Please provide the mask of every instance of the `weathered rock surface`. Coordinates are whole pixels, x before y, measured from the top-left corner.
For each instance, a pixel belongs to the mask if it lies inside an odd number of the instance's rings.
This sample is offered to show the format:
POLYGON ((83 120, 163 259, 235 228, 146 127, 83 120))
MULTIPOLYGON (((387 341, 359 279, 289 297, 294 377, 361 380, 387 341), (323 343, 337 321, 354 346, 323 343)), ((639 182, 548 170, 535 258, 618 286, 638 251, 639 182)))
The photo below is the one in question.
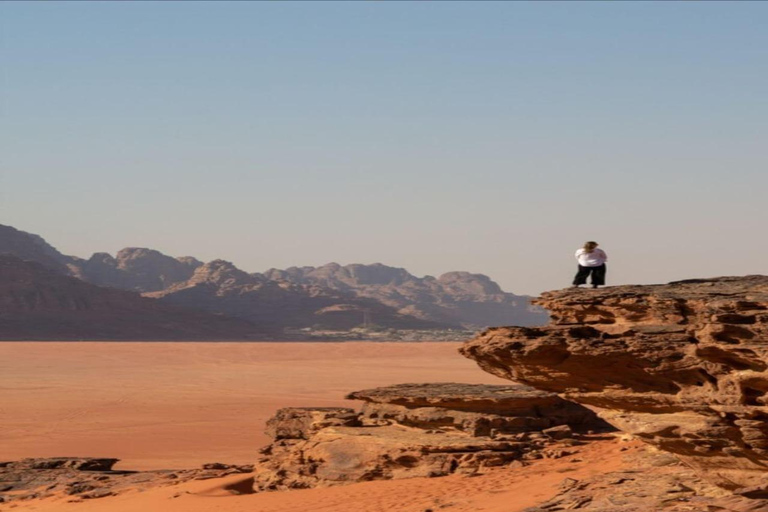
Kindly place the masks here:
POLYGON ((365 400, 363 411, 359 414, 344 408, 319 408, 281 409, 268 423, 268 431, 276 440, 262 451, 263 456, 255 466, 255 487, 260 490, 273 490, 316 487, 378 479, 390 479, 480 472, 490 468, 564 453, 567 447, 579 443, 571 439, 559 441, 540 433, 544 428, 572 423, 575 428, 605 426, 590 410, 567 402, 550 393, 536 391, 524 386, 495 386, 441 383, 437 384, 406 384, 351 393, 348 398, 365 400))
POLYGON ((582 431, 610 428, 610 426, 600 421, 593 412, 577 404, 562 399, 553 393, 540 391, 523 385, 509 386, 475 385, 451 383, 433 384, 404 384, 349 393, 346 398, 365 401, 361 417, 367 421, 390 420, 402 425, 425 429, 450 428, 467 433, 476 437, 544 430, 559 425, 569 425, 582 431))
POLYGON ((650 448, 629 452, 623 459, 631 469, 612 471, 581 479, 565 478, 560 485, 560 492, 537 506, 529 508, 523 512, 552 512, 570 510, 590 512, 765 512, 768 508, 768 501, 751 499, 732 495, 704 480, 670 454, 654 450, 650 448))
POLYGON ((326 428, 334 426, 360 426, 361 423, 356 412, 349 408, 319 408, 285 408, 278 410, 276 414, 267 421, 265 432, 275 440, 288 439, 309 439, 320 430, 326 428))
POLYGON ((217 478, 237 473, 247 473, 253 470, 252 466, 240 466, 214 463, 204 465, 202 469, 147 471, 142 472, 113 470, 112 467, 119 459, 57 457, 59 458, 35 458, 18 461, 0 462, 0 503, 11 503, 22 500, 40 499, 59 494, 71 496, 69 500, 75 502, 87 499, 95 499, 118 495, 126 491, 140 490, 160 486, 172 485, 191 480, 217 478))
POLYGON ((489 329, 464 345, 460 351, 490 373, 554 393, 592 408, 614 426, 675 455, 709 479, 727 489, 748 492, 751 497, 768 495, 764 488, 768 472, 768 282, 768 276, 750 276, 692 280, 652 286, 622 286, 597 290, 571 289, 546 293, 536 302, 551 311, 551 326, 539 328, 508 327, 489 329))

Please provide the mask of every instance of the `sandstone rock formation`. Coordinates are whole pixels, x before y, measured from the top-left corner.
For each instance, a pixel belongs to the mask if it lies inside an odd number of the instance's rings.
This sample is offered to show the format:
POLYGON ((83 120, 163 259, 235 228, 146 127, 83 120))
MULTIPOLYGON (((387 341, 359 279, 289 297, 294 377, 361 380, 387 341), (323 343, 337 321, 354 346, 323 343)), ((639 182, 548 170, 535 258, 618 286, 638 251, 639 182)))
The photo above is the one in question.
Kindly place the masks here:
POLYGON ((271 334, 247 321, 196 311, 183 310, 127 291, 98 287, 73 277, 68 277, 34 262, 21 260, 13 256, 0 255, 0 340, 197 340, 202 339, 223 340, 263 339, 271 334))
POLYGON ((430 276, 419 278, 402 269, 379 264, 364 265, 354 264, 343 266, 333 263, 319 267, 292 267, 285 270, 271 269, 264 274, 271 279, 306 285, 312 285, 353 294, 358 297, 374 299, 407 315, 456 327, 475 329, 493 325, 507 324, 524 325, 541 325, 547 322, 546 311, 531 306, 528 297, 504 292, 498 285, 485 275, 466 272, 448 272, 437 278, 430 276))
POLYGON ((571 289, 546 293, 536 302, 551 311, 552 324, 541 328, 508 327, 489 329, 464 345, 460 351, 490 373, 551 392, 592 408, 611 424, 663 450, 671 452, 716 484, 752 497, 766 496, 768 467, 768 276, 747 276, 683 281, 653 286, 621 286, 597 290, 571 289))
POLYGON ((752 499, 733 495, 714 486, 696 474, 670 454, 654 450, 632 450, 628 448, 623 459, 627 469, 598 473, 591 477, 577 479, 569 477, 564 478, 556 495, 534 507, 528 508, 523 512, 551 512, 573 510, 585 512, 765 512, 768 508, 768 500, 752 499))
POLYGON ((365 405, 361 414, 345 408, 292 408, 280 410, 269 422, 267 431, 276 440, 262 451, 263 456, 255 465, 255 486, 258 491, 316 487, 378 479, 392 479, 422 476, 441 476, 457 472, 474 473, 493 467, 534 459, 563 452, 564 447, 579 443, 566 435, 548 436, 544 430, 555 425, 569 425, 578 430, 606 427, 590 410, 561 399, 554 394, 534 390, 524 386, 497 386, 440 383, 436 384, 407 384, 350 393, 347 398, 365 400, 365 405))
POLYGON ((349 393, 346 398, 364 401, 361 419, 371 422, 383 420, 421 429, 435 429, 448 428, 467 433, 475 437, 491 436, 543 430, 562 425, 566 425, 583 431, 610 427, 598 420, 591 411, 574 403, 561 399, 555 393, 544 392, 525 386, 503 386, 444 383, 440 384, 404 384, 349 393))

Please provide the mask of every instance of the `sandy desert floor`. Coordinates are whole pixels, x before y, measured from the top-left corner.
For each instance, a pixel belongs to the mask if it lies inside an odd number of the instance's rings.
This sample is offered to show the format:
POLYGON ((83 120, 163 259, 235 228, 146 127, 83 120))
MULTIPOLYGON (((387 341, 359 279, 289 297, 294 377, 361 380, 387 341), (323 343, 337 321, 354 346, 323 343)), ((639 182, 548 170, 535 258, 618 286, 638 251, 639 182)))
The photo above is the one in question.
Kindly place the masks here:
POLYGON ((49 343, 1 342, 0 347, 0 460, 14 460, 26 457, 83 456, 121 458, 115 469, 174 469, 196 467, 207 462, 252 464, 258 448, 269 441, 263 433, 264 422, 281 406, 355 406, 359 403, 342 399, 348 391, 406 382, 455 382, 503 384, 507 382, 486 373, 457 353, 458 343, 113 343, 49 343))
MULTIPOLYGON (((24 343, 0 342, 0 460, 13 460, 26 457, 77 456, 121 457, 120 469, 190 468, 206 462, 253 463, 258 447, 268 442, 262 431, 265 420, 279 407, 317 405, 355 405, 342 397, 351 390, 407 382, 506 383, 484 372, 456 353, 457 343, 24 343)), ((130 491, 115 497, 75 502, 68 495, 8 504, 16 511, 72 512, 303 512, 307 510, 330 512, 418 512, 448 510, 455 512, 518 512, 557 494, 558 485, 567 477, 576 478, 621 468, 627 449, 638 449, 615 439, 588 444, 574 456, 541 461, 526 467, 501 468, 479 476, 454 475, 442 478, 368 482, 338 487, 233 496, 226 488, 248 479, 248 475, 236 475, 222 479, 188 482, 173 486, 130 491)))
POLYGON ((273 512, 438 512, 521 512, 554 496, 566 478, 578 479, 589 478, 599 473, 629 468, 625 459, 632 452, 646 449, 636 441, 629 443, 615 439, 591 443, 572 455, 563 458, 538 461, 530 466, 498 469, 478 476, 454 475, 441 478, 416 478, 404 480, 376 481, 326 488, 234 495, 227 489, 250 487, 249 475, 237 475, 221 479, 188 482, 175 486, 132 491, 113 497, 83 501, 62 494, 47 499, 12 503, 15 512, 273 512))

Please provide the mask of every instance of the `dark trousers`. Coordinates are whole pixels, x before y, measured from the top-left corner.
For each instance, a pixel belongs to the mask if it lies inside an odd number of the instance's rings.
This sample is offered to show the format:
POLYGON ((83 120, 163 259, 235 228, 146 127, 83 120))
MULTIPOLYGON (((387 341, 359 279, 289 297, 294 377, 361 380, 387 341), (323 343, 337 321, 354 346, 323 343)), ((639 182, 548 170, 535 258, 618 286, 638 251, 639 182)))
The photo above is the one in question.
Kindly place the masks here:
POLYGON ((579 265, 578 270, 573 282, 573 285, 578 285, 585 284, 589 275, 591 274, 591 284, 596 286, 605 284, 605 278, 607 269, 605 264, 595 267, 587 267, 579 265))

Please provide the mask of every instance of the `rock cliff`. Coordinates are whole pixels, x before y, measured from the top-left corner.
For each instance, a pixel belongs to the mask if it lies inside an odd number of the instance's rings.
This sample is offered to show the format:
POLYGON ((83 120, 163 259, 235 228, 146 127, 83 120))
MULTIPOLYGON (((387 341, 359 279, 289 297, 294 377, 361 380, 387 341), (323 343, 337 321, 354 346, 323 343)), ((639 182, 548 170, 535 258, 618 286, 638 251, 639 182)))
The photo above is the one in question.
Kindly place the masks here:
POLYGON ((768 276, 749 276, 691 280, 651 286, 623 286, 600 289, 569 289, 546 293, 535 302, 551 311, 551 325, 537 328, 505 327, 488 329, 462 347, 461 353, 477 362, 481 368, 495 375, 551 392, 594 409, 612 425, 676 456, 717 485, 751 497, 765 497, 768 472, 768 276))

